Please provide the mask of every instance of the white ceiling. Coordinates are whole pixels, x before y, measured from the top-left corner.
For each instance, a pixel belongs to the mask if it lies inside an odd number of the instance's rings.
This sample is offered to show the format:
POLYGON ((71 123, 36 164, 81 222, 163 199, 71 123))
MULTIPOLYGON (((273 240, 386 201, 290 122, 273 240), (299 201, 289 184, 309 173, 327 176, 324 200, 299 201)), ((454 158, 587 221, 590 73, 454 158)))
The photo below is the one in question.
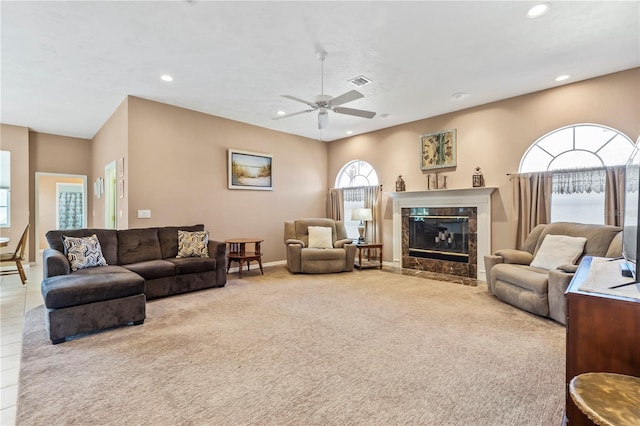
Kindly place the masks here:
POLYGON ((14 1, 1 1, 1 123, 31 127, 35 131, 91 139, 128 94, 292 134, 329 141, 346 137, 347 129, 358 134, 640 66, 640 1, 553 1, 549 13, 535 20, 524 17, 533 1, 404 2, 330 1, 302 1, 220 2, 188 1, 14 1), (286 94, 309 100, 320 93, 320 66, 315 53, 318 48, 326 49, 324 92, 336 96, 355 88, 346 81, 363 74, 374 82, 358 89, 365 97, 343 106, 378 112, 372 120, 330 112, 329 127, 320 133, 315 112, 274 121, 278 109, 291 113, 306 109, 305 105, 279 96, 286 94), (553 79, 562 73, 572 77, 559 84, 553 79), (160 81, 161 73, 175 77, 172 83, 160 81), (469 93, 460 100, 451 99, 454 92, 469 93))

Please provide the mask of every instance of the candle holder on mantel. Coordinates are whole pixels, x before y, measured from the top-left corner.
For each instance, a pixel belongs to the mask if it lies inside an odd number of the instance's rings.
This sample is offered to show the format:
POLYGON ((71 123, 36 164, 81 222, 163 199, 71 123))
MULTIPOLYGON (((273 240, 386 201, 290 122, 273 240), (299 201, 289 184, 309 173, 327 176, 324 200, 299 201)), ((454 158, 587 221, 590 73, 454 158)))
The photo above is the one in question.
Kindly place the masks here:
POLYGON ((396 192, 401 192, 405 191, 405 183, 401 175, 399 175, 397 180, 396 181, 396 192))
POLYGON ((480 167, 476 167, 474 173, 472 177, 472 186, 475 187, 483 187, 485 186, 485 182, 484 177, 480 169, 480 167))
POLYGON ((438 173, 433 174, 435 175, 430 175, 431 174, 426 175, 427 179, 427 190, 434 189, 447 189, 447 176, 442 176, 442 182, 440 182, 440 174, 438 173), (432 176, 433 176, 433 189, 432 186, 432 176))

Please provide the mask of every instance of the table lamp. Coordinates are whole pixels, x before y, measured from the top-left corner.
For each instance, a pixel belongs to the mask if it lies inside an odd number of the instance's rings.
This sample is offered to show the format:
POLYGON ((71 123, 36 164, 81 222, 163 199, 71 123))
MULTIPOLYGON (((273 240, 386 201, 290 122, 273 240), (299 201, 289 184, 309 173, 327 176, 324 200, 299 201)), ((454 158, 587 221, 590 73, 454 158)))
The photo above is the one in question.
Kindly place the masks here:
POLYGON ((358 230, 359 234, 358 243, 364 243, 365 239, 364 238, 365 226, 364 221, 372 221, 372 210, 369 208, 359 208, 352 210, 351 220, 355 221, 359 219, 360 223, 358 226, 358 230))

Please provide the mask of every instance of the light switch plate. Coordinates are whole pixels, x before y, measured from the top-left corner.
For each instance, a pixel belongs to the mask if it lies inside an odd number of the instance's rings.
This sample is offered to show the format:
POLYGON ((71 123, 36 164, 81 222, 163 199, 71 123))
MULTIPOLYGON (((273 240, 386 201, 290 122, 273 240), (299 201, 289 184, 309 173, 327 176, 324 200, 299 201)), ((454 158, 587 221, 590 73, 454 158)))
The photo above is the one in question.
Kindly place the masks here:
POLYGON ((144 219, 151 218, 151 211, 149 210, 138 210, 137 213, 138 218, 140 219, 144 219))

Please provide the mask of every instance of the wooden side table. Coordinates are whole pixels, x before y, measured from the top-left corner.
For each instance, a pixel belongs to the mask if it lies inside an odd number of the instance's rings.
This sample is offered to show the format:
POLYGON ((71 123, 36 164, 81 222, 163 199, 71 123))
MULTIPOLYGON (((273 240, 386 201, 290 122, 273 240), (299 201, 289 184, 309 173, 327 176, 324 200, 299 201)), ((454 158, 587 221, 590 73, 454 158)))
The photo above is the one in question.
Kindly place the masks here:
POLYGON ((355 245, 358 249, 358 261, 356 265, 358 268, 360 270, 368 268, 377 268, 382 269, 382 252, 383 244, 375 242, 369 243, 365 242, 363 243, 355 243, 355 245), (377 254, 380 262, 372 262, 371 257, 372 251, 377 254), (366 262, 363 262, 362 256, 364 251, 366 251, 366 262))
POLYGON ((229 239, 224 242, 229 244, 227 273, 229 272, 232 260, 239 263, 238 274, 239 272, 239 278, 242 278, 242 266, 245 261, 247 264, 247 270, 250 271, 250 262, 254 260, 258 261, 261 272, 264 275, 261 259, 262 254, 260 250, 260 243, 264 241, 263 239, 247 238, 237 238, 233 239, 229 239), (246 244, 254 244, 254 252, 246 251, 246 250, 246 244))
POLYGON ((592 421, 596 424, 605 426, 626 425, 640 425, 640 378, 621 374, 599 372, 597 373, 583 373, 573 378, 570 383, 569 392, 577 407, 592 421))

